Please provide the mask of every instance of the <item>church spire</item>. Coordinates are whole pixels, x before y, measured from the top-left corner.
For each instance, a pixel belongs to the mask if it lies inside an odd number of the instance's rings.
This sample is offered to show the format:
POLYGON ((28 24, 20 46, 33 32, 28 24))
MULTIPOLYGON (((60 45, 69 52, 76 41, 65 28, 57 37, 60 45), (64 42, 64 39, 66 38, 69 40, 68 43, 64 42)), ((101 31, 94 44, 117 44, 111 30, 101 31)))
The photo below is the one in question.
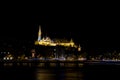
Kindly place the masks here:
POLYGON ((41 26, 39 26, 38 37, 38 41, 42 40, 41 39, 41 26))

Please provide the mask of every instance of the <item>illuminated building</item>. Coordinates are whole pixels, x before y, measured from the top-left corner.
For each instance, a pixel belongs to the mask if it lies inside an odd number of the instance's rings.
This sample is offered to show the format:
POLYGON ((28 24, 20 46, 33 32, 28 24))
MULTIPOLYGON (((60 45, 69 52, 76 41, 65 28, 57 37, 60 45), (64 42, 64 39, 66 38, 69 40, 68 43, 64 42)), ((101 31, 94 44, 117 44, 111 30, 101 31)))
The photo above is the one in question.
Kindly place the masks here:
MULTIPOLYGON (((45 48, 45 46, 49 47, 49 49, 47 53, 50 53, 50 51, 52 55, 52 51, 54 55, 55 53, 55 57, 58 57, 62 55, 62 57, 64 53, 65 55, 65 48, 67 50, 71 50, 71 52, 74 48, 74 50, 77 49, 78 51, 78 48, 80 52, 81 48, 81 47, 76 45, 73 41, 72 38, 70 41, 66 40, 52 39, 49 37, 42 37, 41 26, 39 26, 38 37, 39 38, 35 41, 35 45, 38 46, 44 46, 45 48), (69 48, 71 49, 68 49, 69 48)), ((41 51, 43 48, 40 48, 41 51)), ((47 49, 44 51, 43 52, 47 51, 47 49)))
POLYGON ((60 40, 62 41, 58 40, 52 40, 48 37, 43 37, 42 39, 41 35, 42 31, 41 33, 41 26, 39 26, 38 38, 36 42, 35 40, 35 45, 39 45, 50 46, 60 46, 73 47, 77 47, 73 41, 72 38, 70 41, 60 40))

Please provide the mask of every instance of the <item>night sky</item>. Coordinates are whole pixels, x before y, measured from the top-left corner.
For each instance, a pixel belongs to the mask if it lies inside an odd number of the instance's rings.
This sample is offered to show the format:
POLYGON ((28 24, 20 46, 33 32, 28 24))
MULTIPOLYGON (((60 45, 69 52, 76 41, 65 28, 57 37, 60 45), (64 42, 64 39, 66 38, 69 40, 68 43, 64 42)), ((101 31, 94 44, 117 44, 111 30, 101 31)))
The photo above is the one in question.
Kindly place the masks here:
POLYGON ((1 41, 10 40, 18 40, 20 41, 33 42, 33 44, 36 39, 37 41, 37 36, 39 25, 41 25, 42 31, 42 35, 45 36, 49 36, 52 38, 64 38, 68 39, 73 38, 73 39, 76 43, 80 43, 82 48, 83 47, 86 50, 92 51, 103 50, 119 50, 120 46, 120 42, 119 35, 120 34, 119 29, 120 24, 119 23, 119 10, 113 7, 107 7, 109 6, 104 7, 99 5, 100 6, 90 6, 70 5, 70 4, 66 6, 66 4, 57 6, 57 4, 51 7, 50 6, 46 8, 44 4, 41 9, 41 6, 33 7, 19 7, 15 8, 15 6, 9 7, 2 9, 4 8, 1 9, 0 22, 0 36, 1 41))

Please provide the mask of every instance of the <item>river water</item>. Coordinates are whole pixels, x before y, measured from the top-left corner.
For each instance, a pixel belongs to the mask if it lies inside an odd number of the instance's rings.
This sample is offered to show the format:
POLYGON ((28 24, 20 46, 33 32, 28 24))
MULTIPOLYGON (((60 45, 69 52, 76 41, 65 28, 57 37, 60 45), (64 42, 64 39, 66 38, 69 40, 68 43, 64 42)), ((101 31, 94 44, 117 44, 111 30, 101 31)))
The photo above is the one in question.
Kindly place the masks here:
POLYGON ((74 67, 27 67, 29 66, 16 67, 10 66, 12 67, 1 67, 0 70, 0 80, 108 80, 110 79, 115 80, 119 80, 120 78, 120 66, 118 65, 113 65, 115 66, 111 65, 86 65, 88 66, 76 67, 78 68, 74 67))

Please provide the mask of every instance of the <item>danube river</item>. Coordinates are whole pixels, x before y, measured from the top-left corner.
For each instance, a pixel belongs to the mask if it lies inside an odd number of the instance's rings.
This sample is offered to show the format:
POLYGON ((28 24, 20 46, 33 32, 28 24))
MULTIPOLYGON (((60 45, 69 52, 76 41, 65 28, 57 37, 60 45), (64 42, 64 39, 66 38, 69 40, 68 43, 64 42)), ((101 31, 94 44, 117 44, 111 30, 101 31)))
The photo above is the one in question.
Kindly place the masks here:
POLYGON ((97 64, 98 65, 91 64, 93 65, 82 65, 78 67, 62 67, 52 66, 46 67, 48 66, 44 67, 26 66, 5 66, 0 67, 0 80, 108 80, 110 79, 115 80, 119 80, 120 78, 120 65, 105 65, 99 64, 101 65, 97 64))

